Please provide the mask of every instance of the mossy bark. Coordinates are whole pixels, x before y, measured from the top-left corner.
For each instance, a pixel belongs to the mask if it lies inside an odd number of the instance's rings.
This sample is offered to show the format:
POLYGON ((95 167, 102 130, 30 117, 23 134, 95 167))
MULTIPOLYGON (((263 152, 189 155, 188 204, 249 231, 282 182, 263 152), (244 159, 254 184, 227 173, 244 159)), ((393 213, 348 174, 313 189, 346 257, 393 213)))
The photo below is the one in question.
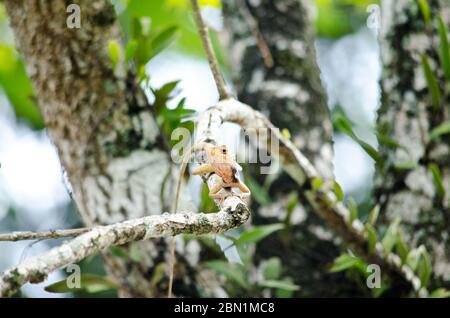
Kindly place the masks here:
MULTIPOLYGON (((33 0, 21 1, 7 0, 5 4, 18 48, 24 59, 27 72, 33 83, 42 115, 51 138, 57 148, 59 156, 73 188, 73 196, 84 223, 88 226, 108 224, 170 210, 175 181, 172 164, 164 139, 157 126, 152 113, 152 108, 132 73, 120 75, 113 67, 107 52, 108 40, 120 41, 120 30, 113 7, 108 0, 81 0, 77 1, 51 0, 43 1, 33 0), (81 14, 81 28, 69 28, 65 21, 69 16, 66 8, 73 3, 79 5, 81 14)), ((136 243, 142 257, 138 262, 106 255, 105 259, 108 271, 121 287, 120 292, 121 296, 151 296, 164 295, 168 286, 164 274, 161 280, 151 282, 155 271, 166 263, 168 250, 165 239, 136 243)), ((178 258, 178 266, 183 268, 184 275, 179 280, 174 292, 193 296, 197 295, 197 289, 191 278, 195 271, 181 253, 178 258)))
MULTIPOLYGON (((325 179, 333 180, 333 165, 332 126, 325 93, 320 78, 320 71, 316 62, 314 16, 314 4, 308 1, 289 0, 273 1, 243 1, 229 0, 224 2, 224 11, 226 26, 229 36, 230 59, 233 66, 233 76, 239 100, 246 103, 268 115, 273 124, 281 129, 287 128, 294 143, 304 153, 325 179), (264 53, 258 45, 258 32, 260 41, 265 41, 273 59, 273 66, 269 67, 264 62, 264 53)), ((290 194, 294 193, 299 199, 299 203, 290 216, 290 224, 288 232, 273 235, 259 244, 256 254, 256 262, 274 256, 280 257, 286 274, 292 277, 302 288, 296 295, 322 297, 363 295, 364 291, 342 274, 329 274, 328 266, 340 252, 341 241, 324 224, 308 205, 302 191, 298 191, 298 186, 283 172, 272 182, 269 191, 272 203, 266 206, 253 204, 252 209, 255 213, 253 219, 254 224, 267 224, 286 220, 290 194)), ((265 183, 257 168, 251 174, 260 184, 265 183)))
POLYGON ((442 123, 449 121, 450 105, 449 83, 444 78, 443 67, 439 58, 440 42, 436 19, 439 15, 449 29, 450 23, 450 3, 446 0, 428 0, 431 20, 427 23, 417 1, 399 0, 384 0, 381 5, 382 20, 380 37, 383 71, 381 80, 382 102, 378 113, 377 128, 379 136, 381 160, 375 180, 375 196, 381 207, 382 222, 388 223, 399 217, 405 230, 405 239, 413 246, 424 244, 431 255, 433 268, 432 288, 443 285, 450 286, 450 139, 449 134, 434 138, 430 133, 442 123), (432 72, 436 78, 440 93, 440 100, 438 104, 433 103, 423 66, 422 57, 423 53, 427 56, 432 72), (429 167, 434 163, 439 169, 446 196, 441 197, 429 167), (399 145, 394 147, 392 143, 385 143, 386 137, 395 141, 399 145))

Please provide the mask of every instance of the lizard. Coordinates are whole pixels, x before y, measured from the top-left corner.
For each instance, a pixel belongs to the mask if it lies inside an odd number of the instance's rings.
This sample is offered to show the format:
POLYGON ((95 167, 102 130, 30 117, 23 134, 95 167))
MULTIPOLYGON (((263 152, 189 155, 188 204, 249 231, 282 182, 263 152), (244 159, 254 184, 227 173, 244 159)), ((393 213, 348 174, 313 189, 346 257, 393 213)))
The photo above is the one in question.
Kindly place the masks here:
MULTIPOLYGON (((213 199, 222 201, 228 197, 235 195, 241 198, 249 196, 251 192, 245 184, 239 180, 237 173, 243 169, 236 161, 234 156, 230 153, 225 145, 217 146, 206 142, 202 142, 192 146, 184 156, 177 183, 174 207, 172 212, 176 213, 178 209, 181 186, 183 177, 192 154, 203 150, 206 154, 205 163, 192 170, 192 175, 204 175, 214 173, 221 178, 221 182, 210 188, 209 197, 213 199), (240 194, 235 193, 230 190, 237 187, 241 192, 240 194), (230 191, 224 195, 219 193, 223 188, 230 191)), ((173 237, 171 242, 170 251, 169 279, 168 294, 168 298, 172 298, 172 290, 174 269, 175 257, 175 238, 173 237)))
POLYGON ((250 190, 245 184, 240 181, 237 175, 237 172, 242 170, 242 168, 235 160, 234 156, 229 153, 227 148, 225 145, 219 146, 215 146, 207 143, 204 147, 206 154, 206 163, 196 168, 192 171, 192 175, 203 175, 213 173, 219 176, 223 180, 210 189, 209 198, 223 200, 229 196, 237 195, 237 196, 241 197, 250 195, 250 190), (228 194, 224 195, 218 193, 223 189, 231 190, 228 194), (238 188, 241 192, 241 194, 237 194, 231 191, 232 188, 238 188))

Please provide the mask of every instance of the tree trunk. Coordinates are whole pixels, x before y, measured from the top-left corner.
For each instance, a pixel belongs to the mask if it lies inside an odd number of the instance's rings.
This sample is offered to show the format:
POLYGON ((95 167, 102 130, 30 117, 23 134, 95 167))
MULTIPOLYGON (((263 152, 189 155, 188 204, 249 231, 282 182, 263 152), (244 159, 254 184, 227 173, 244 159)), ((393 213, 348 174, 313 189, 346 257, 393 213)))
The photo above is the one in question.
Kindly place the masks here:
POLYGON ((375 181, 375 192, 385 223, 399 217, 404 225, 406 240, 413 245, 425 244, 432 257, 433 275, 432 286, 443 285, 450 286, 450 208, 450 162, 450 135, 444 135, 434 139, 430 132, 439 125, 449 120, 450 103, 449 86, 445 86, 443 68, 439 60, 439 35, 435 18, 441 16, 448 28, 450 24, 450 6, 448 0, 428 0, 431 11, 431 19, 428 25, 424 22, 424 18, 417 1, 399 0, 384 0, 382 4, 381 47, 383 70, 381 82, 382 92, 382 104, 378 114, 378 121, 377 125, 379 136, 389 137, 399 143, 399 147, 387 146, 380 137, 380 153, 382 158, 375 181), (432 71, 437 78, 441 97, 439 103, 434 106, 423 69, 421 57, 423 53, 427 54, 432 71), (429 169, 429 164, 435 164, 439 169, 445 191, 445 198, 441 197, 429 169))
MULTIPOLYGON (((306 1, 290 0, 268 1, 248 1, 226 0, 224 4, 224 12, 229 39, 231 64, 235 66, 233 74, 239 100, 267 114, 273 124, 281 129, 288 129, 293 141, 312 162, 326 180, 333 179, 333 171, 332 126, 325 93, 320 80, 320 72, 317 64, 314 44, 315 34, 312 3, 306 1), (272 67, 268 61, 265 45, 269 50, 273 60, 272 67)), ((251 210, 257 212, 252 219, 255 224, 263 224, 283 221, 287 218, 288 193, 297 192, 300 203, 292 212, 288 236, 281 234, 272 236, 261 243, 256 253, 259 260, 273 256, 279 256, 286 273, 302 287, 298 295, 319 297, 346 296, 361 294, 342 274, 328 274, 327 267, 339 254, 340 242, 308 206, 302 192, 287 175, 281 173, 270 186, 269 192, 274 203, 267 206, 259 206, 254 203, 251 210)), ((255 169, 252 176, 262 184, 264 180, 255 169)))
MULTIPOLYGON (((27 72, 33 82, 38 98, 39 105, 49 134, 57 149, 62 163, 69 177, 77 207, 86 226, 117 222, 170 210, 174 181, 173 168, 165 141, 159 130, 146 97, 132 74, 121 76, 115 73, 107 51, 108 41, 112 39, 120 42, 120 32, 113 7, 108 0, 57 1, 53 0, 43 1, 34 0, 20 1, 9 0, 5 2, 17 45, 24 58, 27 72), (81 28, 68 28, 66 24, 66 6, 75 2, 81 7, 81 28)), ((107 269, 121 287, 120 296, 161 296, 167 289, 167 278, 157 279, 165 269, 167 251, 165 239, 133 243, 139 253, 139 261, 113 257, 106 251, 104 257, 107 269)), ((194 254, 190 264, 181 254, 178 258, 177 273, 183 273, 178 293, 197 296, 196 287, 190 280, 193 271, 190 265, 197 265, 194 254)), ((190 252, 198 253, 196 248, 191 248, 190 252)))

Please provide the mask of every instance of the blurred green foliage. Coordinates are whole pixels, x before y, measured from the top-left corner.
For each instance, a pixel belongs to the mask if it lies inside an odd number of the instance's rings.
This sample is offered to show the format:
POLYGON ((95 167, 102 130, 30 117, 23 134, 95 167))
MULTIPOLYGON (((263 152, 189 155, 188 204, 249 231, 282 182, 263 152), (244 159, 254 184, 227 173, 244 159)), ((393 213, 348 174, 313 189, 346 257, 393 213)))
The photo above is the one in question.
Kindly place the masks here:
MULTIPOLYGON (((143 71, 139 67, 145 64, 175 39, 174 49, 195 56, 203 56, 200 40, 197 34, 190 8, 189 0, 154 0, 150 1, 134 0, 112 0, 118 10, 119 18, 124 32, 126 47, 120 52, 124 52, 126 63, 134 56, 138 65, 137 70, 143 77, 143 71), (140 33, 137 35, 135 26, 141 23, 142 18, 147 19, 147 26, 152 30, 151 34, 140 33)), ((37 106, 31 82, 25 72, 24 65, 15 49, 10 37, 4 35, 12 33, 7 26, 6 15, 3 3, 0 4, 0 90, 4 92, 11 104, 17 117, 29 123, 32 128, 41 129, 44 125, 37 106)), ((367 14, 366 9, 368 5, 377 2, 373 0, 315 0, 318 10, 317 27, 319 36, 323 37, 336 38, 355 31, 364 24, 367 14)), ((201 0, 200 5, 221 8, 221 0, 201 0)), ((214 32, 211 32, 213 41, 219 59, 222 63, 224 59, 214 32)), ((119 52, 116 43, 111 43, 110 52, 118 64, 119 52)))
POLYGON ((266 225, 255 226, 248 230, 244 231, 236 238, 226 234, 223 236, 230 240, 231 244, 225 249, 236 248, 240 258, 241 263, 232 262, 228 260, 218 259, 207 261, 202 265, 222 276, 225 280, 225 288, 230 297, 255 297, 260 296, 263 290, 268 290, 272 296, 281 298, 292 297, 295 291, 300 290, 300 287, 293 282, 293 278, 285 275, 281 260, 277 257, 262 260, 255 264, 256 260, 253 258, 256 244, 268 237, 275 232, 285 229, 284 224, 272 224, 266 225), (255 275, 254 270, 259 271, 260 275, 255 275))
POLYGON ((43 127, 43 122, 37 107, 31 82, 26 74, 24 66, 17 53, 14 48, 0 43, 0 87, 8 98, 14 109, 17 117, 24 119, 33 127, 38 129, 43 127))
POLYGON ((379 0, 315 0, 318 11, 316 26, 319 36, 329 38, 337 38, 356 31, 364 25, 368 15, 367 9, 370 4, 378 4, 379 0))

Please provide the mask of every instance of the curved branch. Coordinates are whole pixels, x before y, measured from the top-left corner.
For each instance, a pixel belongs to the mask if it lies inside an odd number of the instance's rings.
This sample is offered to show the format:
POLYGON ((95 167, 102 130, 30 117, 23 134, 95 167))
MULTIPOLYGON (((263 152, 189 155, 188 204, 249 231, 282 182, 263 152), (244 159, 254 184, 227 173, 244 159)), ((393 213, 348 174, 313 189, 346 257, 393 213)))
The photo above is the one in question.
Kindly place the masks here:
POLYGON ((42 281, 52 272, 69 264, 78 262, 90 255, 114 245, 120 245, 130 242, 160 237, 174 236, 180 234, 196 234, 194 235, 221 233, 240 225, 247 221, 250 214, 248 209, 237 197, 228 197, 223 203, 223 207, 219 212, 205 214, 188 212, 173 214, 165 213, 161 215, 155 215, 118 223, 112 225, 96 227, 72 240, 57 247, 40 256, 32 258, 6 271, 0 278, 0 297, 7 297, 12 295, 23 285, 28 282, 37 283, 42 281))
POLYGON ((347 244, 351 248, 368 262, 380 265, 391 278, 400 280, 408 285, 421 296, 426 296, 428 292, 425 288, 421 288, 420 280, 409 266, 402 264, 400 257, 393 253, 385 253, 382 243, 378 242, 372 252, 368 250, 369 242, 362 223, 358 220, 350 221, 350 213, 343 203, 337 199, 333 189, 324 186, 318 189, 312 187, 313 181, 321 176, 316 169, 304 155, 295 146, 290 140, 282 135, 278 128, 274 127, 266 117, 249 106, 233 99, 227 99, 210 108, 199 117, 197 129, 203 133, 197 138, 196 143, 209 139, 215 139, 223 122, 230 122, 238 124, 244 129, 258 129, 263 128, 271 130, 271 138, 275 138, 279 143, 279 150, 271 155, 279 157, 284 169, 296 182, 302 191, 307 191, 306 195, 315 211, 347 244))
MULTIPOLYGON (((208 109, 200 116, 198 121, 196 142, 215 142, 219 133, 221 125, 225 122, 235 123, 246 129, 269 129, 272 137, 279 143, 279 150, 271 154, 279 157, 287 173, 307 192, 307 196, 315 211, 359 255, 368 261, 380 265, 393 279, 398 278, 411 286, 414 291, 426 295, 426 289, 420 287, 420 280, 408 265, 403 265, 399 257, 392 253, 385 253, 381 243, 376 244, 374 251, 368 252, 369 243, 365 233, 363 224, 358 220, 349 223, 350 213, 343 203, 338 201, 332 189, 325 187, 317 189, 312 188, 313 180, 320 176, 315 168, 294 145, 275 128, 266 117, 249 106, 232 99, 227 99, 208 109)), ((88 255, 112 245, 119 245, 132 241, 164 236, 171 236, 183 233, 202 234, 223 232, 244 223, 249 217, 249 210, 239 197, 231 196, 222 202, 216 201, 222 211, 212 214, 199 214, 187 213, 153 216, 97 228, 41 256, 29 260, 6 272, 0 279, 0 295, 10 295, 28 281, 35 282, 43 280, 48 273, 70 263, 79 261, 88 255)), ((205 181, 210 188, 220 181, 220 177, 212 173, 205 181)))

